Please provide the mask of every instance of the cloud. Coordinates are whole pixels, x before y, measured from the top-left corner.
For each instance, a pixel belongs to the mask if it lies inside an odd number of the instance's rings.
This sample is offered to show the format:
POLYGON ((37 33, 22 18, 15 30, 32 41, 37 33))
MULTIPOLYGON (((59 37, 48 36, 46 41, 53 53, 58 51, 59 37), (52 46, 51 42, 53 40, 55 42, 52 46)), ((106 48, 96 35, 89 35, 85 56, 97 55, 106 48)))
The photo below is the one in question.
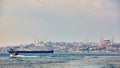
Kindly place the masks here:
POLYGON ((81 13, 82 14, 87 14, 91 16, 95 16, 93 17, 96 18, 98 17, 99 20, 99 18, 103 18, 103 15, 105 18, 105 16, 109 17, 112 16, 110 17, 116 16, 117 13, 118 16, 118 11, 116 14, 116 11, 118 10, 112 10, 114 9, 114 5, 112 5, 112 3, 108 0, 26 0, 23 2, 27 4, 25 5, 29 5, 29 7, 30 7, 35 11, 39 10, 38 11, 42 10, 47 9, 47 11, 51 11, 57 15, 59 15, 63 16, 67 18, 68 16, 68 18, 81 13))
POLYGON ((63 11, 70 10, 74 11, 79 10, 81 11, 85 9, 98 8, 103 8, 104 6, 104 1, 102 0, 90 0, 92 1, 86 0, 29 0, 29 4, 30 4, 35 7, 39 7, 50 8, 56 10, 61 9, 58 11, 63 11), (63 9, 65 10, 60 10, 63 9))
POLYGON ((44 30, 42 29, 44 25, 45 26, 47 21, 45 21, 41 19, 26 18, 20 18, 12 16, 0 16, 0 44, 2 45, 6 45, 10 44, 8 45, 15 44, 22 44, 22 43, 24 44, 30 42, 28 43, 32 42, 32 40, 34 36, 38 36, 40 34, 39 31, 44 30))
POLYGON ((0 0, 0 7, 4 4, 4 0, 0 0))
POLYGON ((69 17, 71 18, 76 15, 83 14, 99 19, 101 19, 99 18, 103 19, 103 17, 111 17, 118 16, 119 13, 118 13, 120 10, 114 9, 115 8, 115 4, 114 4, 108 0, 21 0, 15 1, 17 0, 10 0, 12 1, 6 0, 11 3, 7 3, 6 5, 8 6, 8 9, 10 9, 12 10, 6 13, 11 13, 13 15, 18 14, 22 15, 20 14, 23 14, 23 16, 27 14, 29 15, 39 13, 39 15, 42 10, 42 14, 44 12, 52 12, 50 13, 54 14, 65 17, 65 18, 69 18, 69 17), (12 4, 12 7, 10 7, 9 8, 10 4, 12 4))
POLYGON ((40 27, 43 28, 41 27, 45 25, 47 21, 46 21, 39 19, 40 20, 36 19, 34 19, 30 18, 32 19, 28 18, 20 18, 9 16, 1 16, 0 19, 0 37, 7 37, 5 36, 15 37, 13 36, 19 37, 21 35, 22 36, 26 35, 29 36, 29 34, 31 37, 32 33, 31 36, 29 33, 31 33, 31 30, 33 33, 37 31, 39 30, 37 29, 41 30, 43 29, 40 29, 40 27))

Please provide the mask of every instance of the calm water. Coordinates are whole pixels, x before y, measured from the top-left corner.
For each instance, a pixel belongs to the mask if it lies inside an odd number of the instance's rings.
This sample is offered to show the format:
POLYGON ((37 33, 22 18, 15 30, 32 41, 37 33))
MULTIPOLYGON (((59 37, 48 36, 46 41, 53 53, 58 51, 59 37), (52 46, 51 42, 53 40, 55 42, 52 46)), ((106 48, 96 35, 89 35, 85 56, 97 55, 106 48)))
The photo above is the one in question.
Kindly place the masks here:
MULTIPOLYGON (((0 57, 0 68, 120 68, 120 56, 82 56, 79 54, 57 54, 53 53, 55 54, 36 54, 40 57, 35 57, 37 58, 33 57, 15 58, 10 58, 8 54, 1 54, 0 57)), ((29 56, 34 54, 28 54, 29 56)))

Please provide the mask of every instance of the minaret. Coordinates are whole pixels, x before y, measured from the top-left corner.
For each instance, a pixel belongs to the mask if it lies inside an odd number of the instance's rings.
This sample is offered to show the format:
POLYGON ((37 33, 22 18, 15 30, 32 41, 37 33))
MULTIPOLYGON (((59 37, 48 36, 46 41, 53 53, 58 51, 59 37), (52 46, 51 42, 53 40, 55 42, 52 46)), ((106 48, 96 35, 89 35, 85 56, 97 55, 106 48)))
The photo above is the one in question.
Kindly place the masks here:
POLYGON ((45 43, 47 43, 47 38, 46 38, 45 42, 46 41, 45 43))
POLYGON ((40 45, 39 41, 39 37, 37 41, 38 45, 40 45))
POLYGON ((85 42, 86 40, 86 45, 88 43, 88 39, 86 38, 85 42))
POLYGON ((112 44, 114 43, 114 38, 112 37, 111 45, 112 44))
POLYGON ((34 38, 34 44, 36 44, 36 38, 34 38))
POLYGON ((102 43, 103 39, 104 38, 100 38, 100 43, 102 43))

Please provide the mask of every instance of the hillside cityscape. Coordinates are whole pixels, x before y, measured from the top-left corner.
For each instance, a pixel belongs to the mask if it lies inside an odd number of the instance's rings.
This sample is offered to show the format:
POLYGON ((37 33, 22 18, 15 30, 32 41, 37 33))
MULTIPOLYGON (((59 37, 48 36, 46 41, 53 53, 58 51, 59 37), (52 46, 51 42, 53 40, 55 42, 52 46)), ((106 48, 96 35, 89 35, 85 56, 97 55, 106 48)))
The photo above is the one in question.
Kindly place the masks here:
POLYGON ((35 50, 35 51, 39 50, 37 51, 42 50, 40 51, 45 50, 54 50, 55 53, 99 53, 104 52, 115 53, 119 53, 120 51, 120 43, 117 43, 112 40, 106 39, 105 40, 101 40, 101 41, 100 43, 92 42, 84 42, 86 43, 80 42, 70 42, 72 43, 68 42, 70 43, 66 42, 50 42, 38 41, 33 43, 22 45, 14 46, 0 47, 0 53, 7 53, 7 51, 11 48, 18 50, 21 50, 19 51, 24 50, 30 51, 35 50))

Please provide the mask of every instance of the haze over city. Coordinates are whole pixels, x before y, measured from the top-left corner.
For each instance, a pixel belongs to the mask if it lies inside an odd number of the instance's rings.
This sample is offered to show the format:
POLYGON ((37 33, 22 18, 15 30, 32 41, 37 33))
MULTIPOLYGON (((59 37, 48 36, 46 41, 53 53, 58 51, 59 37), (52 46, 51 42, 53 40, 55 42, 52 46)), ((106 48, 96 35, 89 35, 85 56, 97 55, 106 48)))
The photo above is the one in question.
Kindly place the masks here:
POLYGON ((116 42, 120 42, 120 19, 119 21, 120 15, 120 8, 119 6, 120 0, 0 0, 0 46, 7 46, 14 45, 25 44, 30 43, 35 41, 32 40, 36 39, 45 40, 47 37, 48 41, 62 42, 60 41, 71 42, 77 41, 77 42, 81 41, 85 42, 86 40, 94 42, 100 42, 101 37, 103 40, 104 38, 111 39, 112 37, 114 38, 116 42))

